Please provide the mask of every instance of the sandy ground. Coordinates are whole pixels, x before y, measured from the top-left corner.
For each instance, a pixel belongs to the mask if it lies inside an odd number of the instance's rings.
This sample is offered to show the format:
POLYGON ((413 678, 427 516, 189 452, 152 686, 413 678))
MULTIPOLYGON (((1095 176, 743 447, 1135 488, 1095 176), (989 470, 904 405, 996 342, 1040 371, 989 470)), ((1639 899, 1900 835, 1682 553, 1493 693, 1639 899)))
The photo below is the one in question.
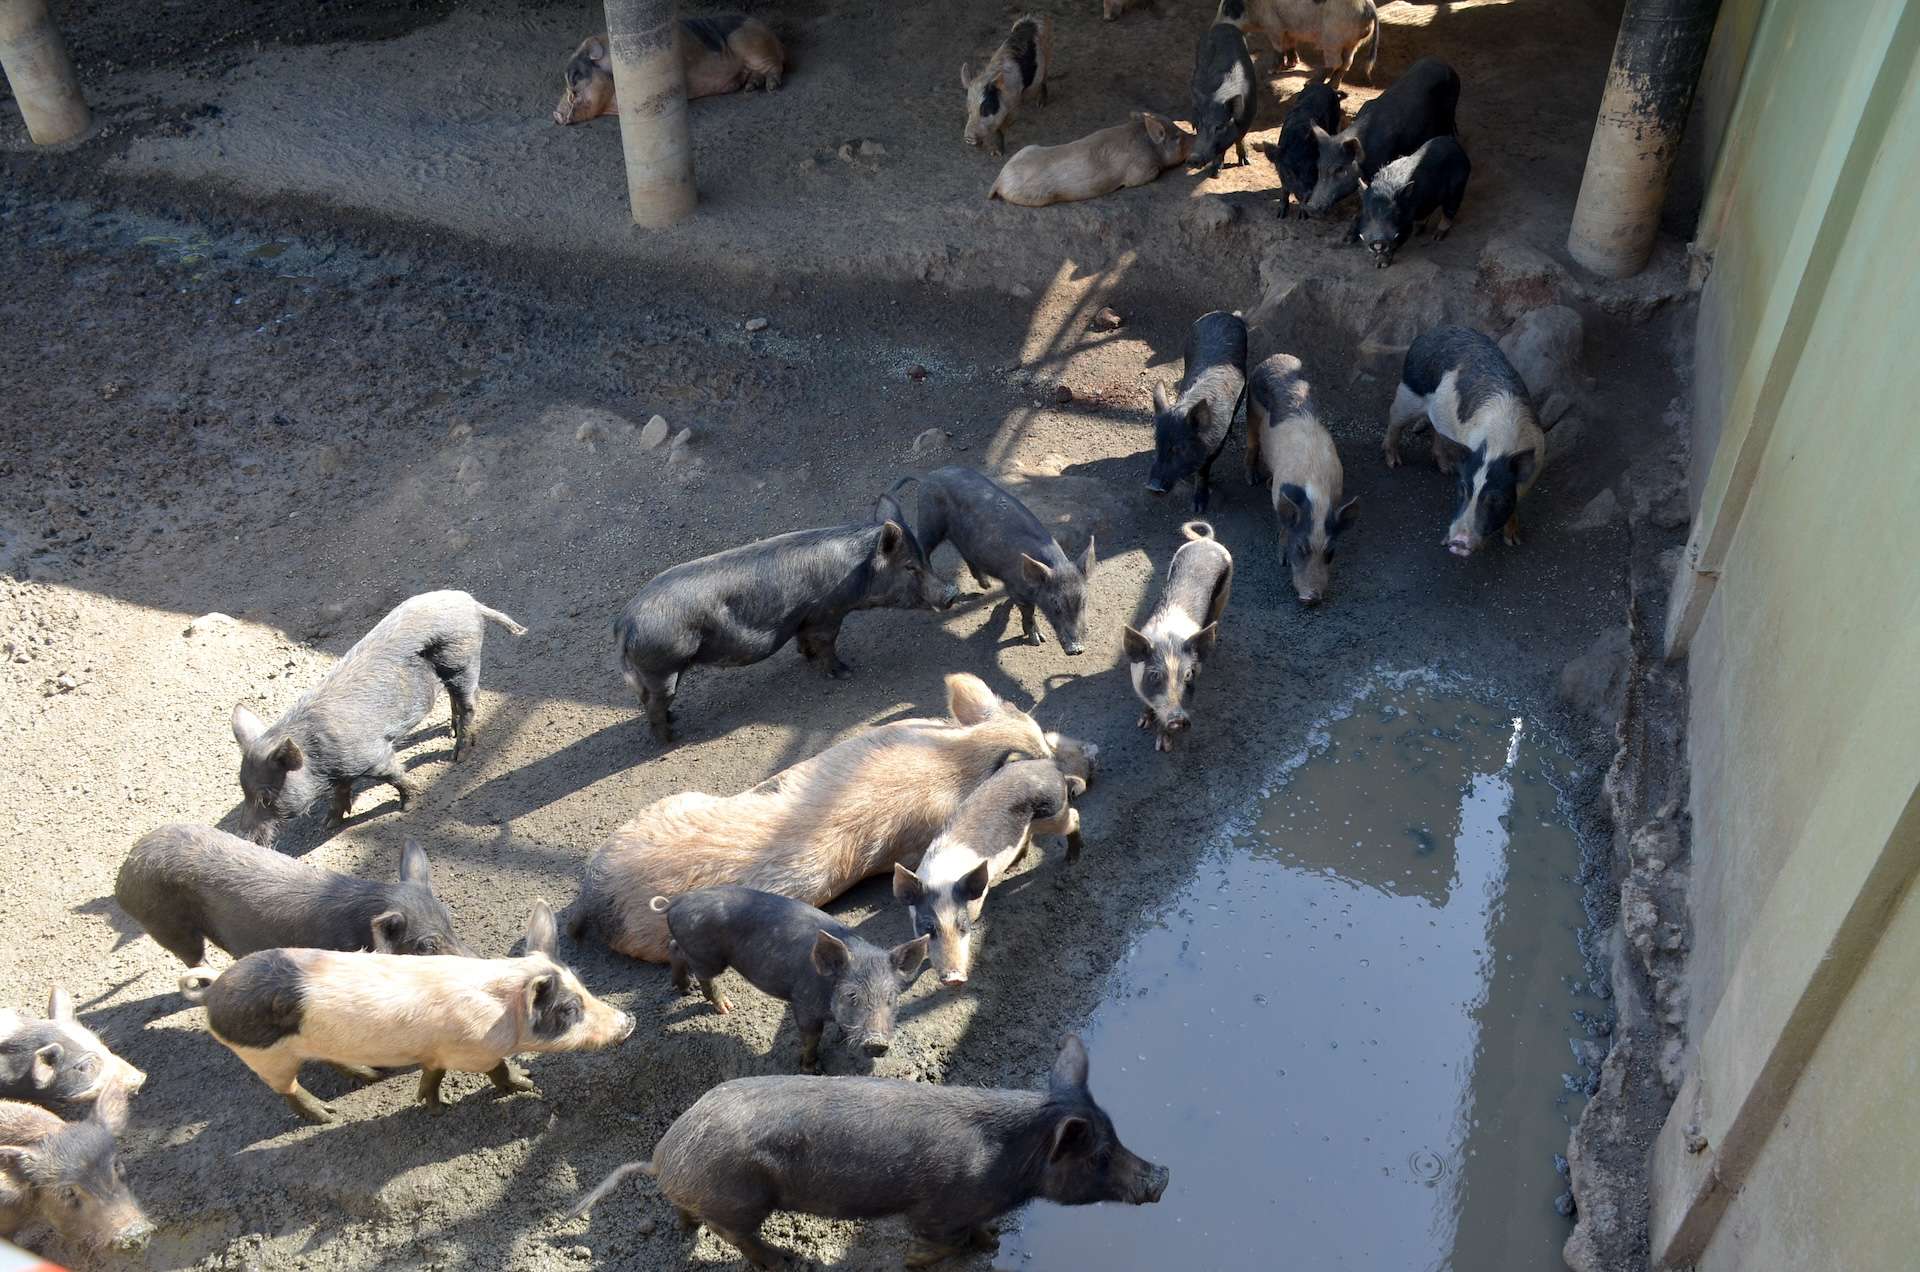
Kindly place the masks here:
MULTIPOLYGON (((1428 469, 1385 472, 1376 445, 1394 380, 1366 325, 1411 290, 1439 311, 1512 316, 1483 269, 1497 234, 1556 251, 1611 36, 1584 6, 1390 6, 1380 84, 1422 52, 1445 51, 1470 84, 1461 119, 1477 164, 1468 212, 1447 244, 1414 246, 1382 277, 1330 246, 1336 227, 1272 221, 1260 162, 1196 192, 1189 176, 1043 218, 980 202, 993 167, 959 143, 958 57, 990 47, 1012 12, 991 4, 763 6, 793 43, 796 76, 783 94, 696 104, 703 214, 683 230, 648 238, 625 226, 613 123, 562 131, 545 120, 579 12, 424 6, 369 29, 356 6, 267 6, 251 41, 224 20, 141 46, 138 10, 80 4, 63 15, 103 119, 98 136, 50 155, 0 132, 0 382, 9 401, 0 435, 0 717, 13 815, 0 833, 0 891, 16 917, 0 963, 9 1005, 38 1002, 56 977, 76 991, 85 1018, 152 1075, 128 1138, 131 1177, 163 1231, 149 1258, 158 1267, 667 1267, 729 1263, 727 1246, 680 1237, 658 1195, 635 1186, 588 1223, 557 1220, 579 1190, 634 1155, 716 1080, 792 1067, 798 1041, 776 1006, 744 989, 728 1019, 673 996, 663 971, 578 949, 578 971, 643 1023, 616 1052, 532 1061, 541 1094, 497 1100, 477 1076, 449 1080, 453 1109, 428 1115, 402 1076, 356 1092, 316 1074, 345 1124, 300 1128, 171 991, 177 968, 111 905, 112 876, 132 839, 167 820, 220 821, 236 803, 233 703, 275 714, 401 597, 462 586, 533 628, 522 640, 490 634, 475 756, 451 767, 443 704, 409 755, 428 791, 412 813, 369 791, 338 835, 302 822, 281 846, 333 868, 388 875, 404 835, 419 836, 472 944, 504 953, 536 895, 567 901, 583 857, 638 806, 681 788, 732 793, 874 720, 938 710, 942 675, 972 670, 1054 728, 1102 743, 1104 768, 1083 804, 1089 856, 1070 874, 1055 853, 1026 867, 1058 878, 996 907, 976 988, 942 996, 924 979, 884 1075, 969 1083, 1034 1083, 1128 941, 1187 876, 1206 831, 1302 729, 1373 669, 1433 666, 1528 708, 1597 773, 1611 739, 1555 697, 1557 672, 1620 614, 1626 557, 1649 548, 1625 517, 1583 516, 1609 490, 1624 514, 1675 480, 1673 244, 1657 284, 1566 292, 1588 319, 1587 390, 1527 511, 1528 543, 1458 563, 1438 548, 1452 489, 1428 469), (1099 538, 1087 655, 1010 643, 992 596, 950 615, 857 614, 841 639, 854 681, 820 682, 789 652, 750 669, 689 676, 677 750, 654 747, 614 669, 609 621, 640 583, 672 562, 782 530, 858 517, 898 474, 953 461, 1007 473, 1072 550, 1099 538), (1175 376, 1186 323, 1216 305, 1257 311, 1256 355, 1282 335, 1307 358, 1363 511, 1325 607, 1299 610, 1272 551, 1271 513, 1225 458, 1214 518, 1241 567, 1192 746, 1163 758, 1134 729, 1119 627, 1144 615, 1186 507, 1143 494, 1150 379, 1175 376), (638 441, 654 412, 696 437, 675 459, 638 441), (1318 324, 1288 289, 1307 275, 1339 310, 1318 324), (875 138, 886 154, 846 164, 839 144, 875 138), (1117 333, 1088 329, 1101 304, 1126 316, 1117 333), (215 610, 236 620, 187 635, 189 620, 215 610)), ((1170 1, 1103 28, 1089 4, 1062 7, 1057 101, 1010 140, 1063 140, 1137 106, 1179 106, 1197 17, 1170 1)), ((768 1238, 836 1268, 893 1267, 903 1230, 777 1217, 768 1238)), ((839 907, 876 940, 898 940, 905 918, 872 886, 839 907)))

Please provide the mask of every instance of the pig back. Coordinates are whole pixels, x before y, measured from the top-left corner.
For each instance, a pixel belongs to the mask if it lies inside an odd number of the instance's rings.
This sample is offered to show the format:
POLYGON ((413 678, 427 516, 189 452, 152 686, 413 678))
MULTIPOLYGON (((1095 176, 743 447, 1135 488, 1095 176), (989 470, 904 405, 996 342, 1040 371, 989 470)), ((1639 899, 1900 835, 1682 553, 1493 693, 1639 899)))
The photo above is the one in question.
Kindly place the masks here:
POLYGON ((1412 153, 1431 138, 1456 134, 1456 110, 1461 81, 1451 66, 1435 58, 1422 58, 1380 95, 1359 110, 1349 130, 1362 144, 1361 173, 1369 181, 1378 170, 1394 160, 1412 153))
POLYGON ((20 1101, 0 1099, 0 1145, 25 1146, 36 1144, 61 1130, 65 1124, 59 1116, 40 1106, 20 1101))

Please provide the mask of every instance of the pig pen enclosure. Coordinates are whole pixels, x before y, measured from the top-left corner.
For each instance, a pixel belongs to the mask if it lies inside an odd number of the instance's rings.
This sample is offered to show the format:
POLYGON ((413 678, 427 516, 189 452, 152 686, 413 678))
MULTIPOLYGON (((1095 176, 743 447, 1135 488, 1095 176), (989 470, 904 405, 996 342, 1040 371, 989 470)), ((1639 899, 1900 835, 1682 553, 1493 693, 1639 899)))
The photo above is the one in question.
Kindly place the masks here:
MULTIPOLYGON (((75 992, 83 1020, 149 1076, 123 1140, 128 1174, 159 1231, 144 1255, 98 1257, 22 1236, 87 1267, 731 1267, 733 1248, 676 1230, 668 1203, 640 1180, 572 1223, 566 1207, 721 1080, 794 1070, 799 1042, 783 1006, 735 982, 729 1017, 673 992, 664 969, 562 942, 583 982, 640 1020, 619 1048, 529 1061, 539 1092, 497 1098, 480 1075, 451 1075, 444 1113, 415 1105, 410 1075, 362 1086, 310 1071, 342 1122, 307 1128, 213 1039, 173 986, 180 968, 113 904, 113 876, 134 838, 168 821, 222 823, 236 807, 233 705, 276 716, 402 597, 458 586, 532 629, 490 633, 474 755, 450 766, 445 698, 403 754, 425 795, 409 812, 369 789, 338 833, 303 818, 278 848, 334 870, 391 879, 404 838, 419 839, 468 944, 504 955, 537 897, 569 902, 585 857, 642 805, 678 790, 737 792, 874 722, 943 711, 942 676, 971 671, 1051 728, 1101 745, 1078 864, 1030 856, 992 896, 975 980, 959 994, 920 978, 879 1076, 961 1085, 1037 1085, 1064 1031, 1089 1029, 1093 1085, 1130 1147, 1174 1171, 1157 1207, 1015 1215, 1002 1250, 954 1266, 1163 1268, 1191 1231, 1205 1266, 1261 1268, 1296 1248, 1317 1267, 1551 1267, 1569 1231, 1556 1164, 1613 1027, 1600 937, 1610 924, 1603 778, 1637 649, 1631 606, 1684 529, 1687 288, 1679 242, 1627 284, 1583 279, 1562 252, 1618 5, 1536 1, 1385 4, 1375 85, 1348 85, 1348 113, 1423 55, 1455 65, 1473 181, 1451 237, 1414 240, 1384 272, 1338 242, 1351 216, 1280 221, 1267 160, 1048 210, 987 203, 997 163, 961 143, 960 62, 980 59, 1028 8, 1056 22, 1052 101, 1022 112, 1007 143, 1061 142, 1145 108, 1185 118, 1188 70, 1212 3, 1154 0, 1102 24, 1097 0, 1004 4, 740 3, 788 44, 786 87, 692 104, 698 213, 668 232, 628 224, 616 122, 552 125, 561 66, 598 18, 582 3, 53 4, 98 119, 83 141, 40 150, 0 111, 0 643, 8 824, 0 834, 5 1006, 36 1009, 56 981, 75 992), (857 613, 839 642, 857 676, 826 683, 792 654, 686 678, 676 747, 657 746, 617 672, 609 623, 641 584, 672 563, 794 528, 859 519, 898 477, 948 463, 1000 473, 1072 552, 1097 539, 1085 656, 1025 645, 996 594, 943 613, 857 613), (1187 324, 1209 308, 1245 310, 1254 353, 1301 356, 1361 507, 1320 607, 1300 607, 1277 554, 1267 493, 1241 484, 1237 435, 1216 471, 1212 522, 1237 559, 1233 594, 1190 735, 1168 756, 1136 729, 1120 626, 1144 619, 1185 515, 1185 489, 1156 502, 1144 490, 1154 381, 1176 379, 1187 324), (1441 548, 1452 484, 1421 463, 1388 473, 1377 447, 1406 343, 1441 320, 1509 334, 1555 427, 1520 545, 1454 560, 1441 548), (1398 743, 1340 731, 1413 683, 1450 706, 1398 743), (1220 1128, 1252 1125, 1272 1147, 1229 1159, 1265 1209, 1199 1192, 1220 1128), (1449 1079, 1408 1086, 1408 1053, 1425 1047, 1449 1079), (1501 1201, 1517 1216, 1496 1240, 1475 1220, 1501 1201), (1498 780, 1524 791, 1506 812, 1480 806, 1498 780), (1327 811, 1342 799, 1369 817, 1350 835, 1327 811), (1519 784, 1506 734, 1531 746, 1519 784)), ((776 1215, 765 1237, 824 1267, 896 1267, 905 1229, 776 1215)), ((907 919, 878 880, 829 908, 879 945, 904 940, 907 919)), ((1265 58, 1252 142, 1271 142, 1302 76, 1265 58)), ((1623 1268, 1644 1243, 1629 1203, 1589 1240, 1623 1268)), ((1627 1140, 1658 1123, 1626 1093, 1627 1140)), ((829 1072, 869 1071, 841 1050, 829 1072)))

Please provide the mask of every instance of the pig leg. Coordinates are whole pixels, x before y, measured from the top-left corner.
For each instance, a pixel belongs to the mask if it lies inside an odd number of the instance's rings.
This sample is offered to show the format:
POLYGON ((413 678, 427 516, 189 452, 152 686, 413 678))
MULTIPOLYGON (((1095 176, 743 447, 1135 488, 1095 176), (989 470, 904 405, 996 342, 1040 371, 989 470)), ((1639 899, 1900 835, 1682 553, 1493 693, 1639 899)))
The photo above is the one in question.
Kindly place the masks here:
POLYGON ((925 1267, 949 1258, 972 1251, 993 1252, 1000 1248, 997 1233, 991 1226, 966 1223, 955 1227, 931 1216, 909 1214, 908 1221, 913 1237, 904 1258, 904 1265, 909 1268, 925 1267))
POLYGON ((409 779, 397 756, 389 750, 382 767, 371 771, 368 775, 393 787, 399 799, 403 811, 410 808, 420 792, 418 785, 409 779))
POLYGON ((1045 643, 1045 638, 1036 621, 1034 603, 1022 602, 1018 606, 1022 624, 1024 638, 1028 644, 1037 646, 1045 643))
POLYGON ((1207 512, 1210 492, 1210 478, 1208 470, 1204 467, 1195 474, 1192 509, 1195 514, 1207 512))
POLYGON ((801 1039, 800 1067, 803 1072, 814 1074, 820 1073, 822 1068, 819 1058, 819 1050, 825 1026, 825 1019, 819 1020, 797 1020, 801 1039))
POLYGON ((731 1014, 731 1002, 717 989, 716 979, 728 966, 725 961, 696 960, 686 954, 684 948, 669 942, 669 960, 675 967, 676 984, 683 993, 687 991, 686 978, 688 970, 700 986, 701 992, 720 1014, 731 1014))
POLYGON ((281 1094, 293 1111, 305 1120, 314 1123, 326 1123, 336 1120, 334 1110, 317 1099, 300 1085, 298 1078, 301 1061, 299 1057, 285 1052, 248 1050, 244 1052, 237 1051, 244 1063, 274 1091, 281 1094))
POLYGON ((1442 474, 1451 475, 1455 472, 1459 458, 1464 453, 1464 449, 1451 442, 1435 429, 1432 438, 1434 459, 1437 468, 1442 474))
POLYGON ((669 940, 667 950, 672 983, 676 991, 683 996, 690 993, 689 972, 689 965, 683 951, 676 941, 669 940))
POLYGON ((444 1069, 422 1067, 417 1096, 418 1101, 426 1104, 437 1111, 445 1107, 441 1091, 442 1084, 447 1072, 444 1069))
POLYGON ((479 678, 479 667, 477 660, 453 674, 442 678, 450 699, 452 712, 452 729, 455 741, 453 759, 456 763, 471 750, 473 726, 479 678))
POLYGON ((1246 146, 1244 135, 1235 141, 1235 146, 1240 166, 1248 166, 1249 160, 1247 146, 1246 146))
POLYGON ((800 630, 796 638, 801 652, 823 675, 830 679, 847 679, 853 674, 852 668, 839 659, 835 647, 839 625, 836 620, 831 626, 800 630))
POLYGON ((496 1090, 503 1094, 509 1094, 536 1090, 535 1085, 529 1076, 509 1059, 503 1058, 487 1075, 496 1090))
POLYGON ((1401 465, 1400 441, 1407 428, 1423 418, 1426 410, 1425 401, 1403 383, 1398 387, 1390 412, 1383 448, 1383 454, 1388 467, 1393 468, 1401 465))
POLYGON ((732 1009, 730 1001, 718 988, 713 977, 699 977, 698 981, 703 994, 714 1007, 719 1014, 730 1014, 732 1009))
POLYGON ((1247 409, 1246 447, 1245 454, 1246 477, 1249 485, 1258 486, 1262 483, 1262 464, 1261 442, 1266 422, 1266 413, 1250 396, 1247 409))
POLYGON ((345 821, 350 814, 353 796, 351 779, 340 779, 332 783, 332 799, 329 816, 331 823, 338 824, 345 821))
POLYGON ((636 679, 642 704, 656 741, 665 743, 673 740, 671 706, 680 672, 676 670, 664 676, 646 672, 637 673, 636 679))
POLYGON ((175 916, 167 915, 148 920, 145 924, 149 935, 168 952, 179 958, 190 968, 199 967, 204 961, 206 945, 204 934, 190 922, 175 921, 175 916))
POLYGON ((699 1216, 709 1230, 737 1248, 755 1268, 771 1271, 790 1266, 784 1254, 760 1240, 759 1230, 768 1210, 738 1210, 723 1214, 707 1211, 699 1216))
POLYGON ((1502 532, 1504 542, 1510 546, 1518 546, 1521 541, 1519 522, 1518 522, 1517 507, 1515 512, 1511 515, 1502 532))

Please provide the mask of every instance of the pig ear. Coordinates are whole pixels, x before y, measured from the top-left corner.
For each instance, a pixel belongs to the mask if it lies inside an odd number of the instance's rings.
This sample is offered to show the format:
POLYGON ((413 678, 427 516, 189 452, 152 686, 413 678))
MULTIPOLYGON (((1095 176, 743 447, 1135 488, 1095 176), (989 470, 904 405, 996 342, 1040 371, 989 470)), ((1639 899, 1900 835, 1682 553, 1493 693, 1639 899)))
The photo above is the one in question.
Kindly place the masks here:
POLYGON ((1152 391, 1152 403, 1156 414, 1164 414, 1170 409, 1170 398, 1165 383, 1156 381, 1152 391))
POLYGON ((900 524, 890 519, 882 524, 878 545, 879 555, 891 558, 899 553, 906 539, 905 532, 900 524))
POLYGON ((559 978, 552 972, 542 972, 529 977, 524 984, 524 990, 526 997, 526 1009, 530 1019, 537 1018, 552 1000, 559 978))
POLYGON ((964 62, 960 68, 960 78, 961 86, 966 89, 971 87, 972 78, 970 70, 970 64, 964 62))
POLYGON ((1089 1064, 1086 1050, 1078 1035, 1069 1034, 1063 1041, 1049 1078, 1050 1088, 1057 1091, 1084 1091, 1087 1085, 1089 1064))
POLYGON ((51 1043, 38 1049, 32 1056, 30 1077, 33 1087, 38 1090, 45 1090, 53 1085, 58 1075, 59 1065, 65 1054, 65 1048, 60 1043, 51 1043))
POLYGON ((984 897, 990 885, 990 862, 983 860, 976 867, 961 878, 958 883, 959 896, 968 901, 977 901, 984 897))
POLYGON ((1151 652, 1150 642, 1137 630, 1128 625, 1123 627, 1123 640, 1124 650, 1130 662, 1144 661, 1151 652))
POLYGON ((1203 659, 1210 655, 1217 639, 1218 630, 1217 621, 1211 623, 1188 639, 1187 645, 1203 659))
POLYGON ((61 1022, 69 1022, 73 1020, 75 1013, 72 995, 61 986, 55 984, 50 991, 47 1009, 48 1018, 61 1022))
POLYGON ((1194 404, 1188 413, 1187 420, 1189 427, 1196 432, 1203 431, 1211 425, 1212 415, 1211 403, 1203 399, 1194 404))
POLYGON ((1306 493, 1290 483, 1283 483, 1279 488, 1279 498, 1275 505, 1276 516, 1282 524, 1291 527, 1297 523, 1302 509, 1297 499, 1306 493), (1293 491, 1300 491, 1297 496, 1293 491))
POLYGON ((90 1117, 116 1134, 123 1130, 128 1120, 128 1092, 124 1083, 118 1080, 112 1080, 102 1089, 96 1100, 90 1117))
POLYGON ((1030 555, 1023 553, 1021 562, 1022 576, 1024 580, 1037 586, 1045 584, 1052 576, 1053 572, 1051 568, 1030 555))
POLYGON ((947 677, 948 702, 950 715, 957 722, 966 725, 979 724, 1000 714, 1001 702, 981 679, 970 674, 955 673, 947 677))
POLYGON ((417 884, 431 889, 432 884, 430 863, 424 850, 416 840, 410 838, 405 841, 399 867, 399 878, 402 883, 417 884))
POLYGON ((599 66, 610 66, 610 52, 607 40, 597 35, 588 39, 583 46, 582 50, 591 62, 599 66))
POLYGON ((1312 124, 1311 129, 1312 135, 1317 147, 1324 148, 1324 146, 1331 143, 1331 135, 1317 124, 1312 124))
POLYGON ((1085 549, 1077 563, 1078 568, 1083 578, 1089 577, 1094 569, 1096 557, 1094 537, 1090 536, 1085 549))
POLYGON ((1332 520, 1331 531, 1337 533, 1348 528, 1357 513, 1358 498, 1349 500, 1338 508, 1332 520))
POLYGON ((825 930, 820 930, 811 952, 812 967, 821 975, 832 976, 844 972, 851 962, 851 953, 847 945, 825 930))
POLYGON ((279 767, 288 771, 297 770, 304 766, 305 760, 304 752, 293 738, 285 738, 273 751, 269 757, 279 767))
POLYGON ((1340 148, 1345 157, 1357 163, 1363 162, 1363 147, 1358 137, 1345 137, 1340 144, 1340 148))
POLYGON ((931 932, 914 940, 894 948, 889 953, 889 959, 896 973, 904 977, 911 978, 916 977, 929 955, 931 932))
POLYGON ((386 911, 374 917, 371 922, 371 947, 375 952, 391 954, 398 953, 406 934, 407 925, 405 916, 397 911, 386 911))
POLYGON ((904 865, 896 862, 894 866, 893 881, 893 891, 897 900, 908 905, 917 905, 924 898, 924 887, 917 875, 904 865))
POLYGON ((1089 1151, 1092 1138, 1091 1126, 1087 1119, 1077 1116, 1062 1117, 1054 1128, 1049 1155, 1049 1161, 1058 1161, 1066 1157, 1083 1155, 1089 1151))
POLYGON ((18 1146, 0 1146, 0 1172, 9 1172, 25 1179, 32 1176, 34 1166, 41 1156, 40 1152, 33 1148, 18 1146))
POLYGON ((1151 113, 1142 113, 1140 117, 1147 134, 1154 143, 1161 144, 1166 140, 1166 126, 1159 116, 1151 113))
POLYGON ((243 750, 249 749, 265 729, 263 722, 252 712, 243 705, 237 705, 232 713, 231 722, 233 733, 237 742, 243 750))
POLYGON ((533 905, 525 935, 524 947, 529 954, 542 954, 552 958, 557 944, 557 931, 553 912, 545 899, 537 899, 533 905))

